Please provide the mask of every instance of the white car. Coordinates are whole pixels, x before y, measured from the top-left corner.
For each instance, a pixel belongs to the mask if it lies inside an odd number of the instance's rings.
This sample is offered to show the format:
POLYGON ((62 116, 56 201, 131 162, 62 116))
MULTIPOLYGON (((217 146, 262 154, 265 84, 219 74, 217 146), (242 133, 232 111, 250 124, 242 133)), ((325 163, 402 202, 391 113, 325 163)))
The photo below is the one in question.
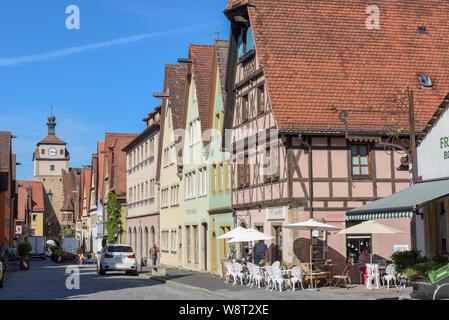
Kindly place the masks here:
POLYGON ((126 271, 127 274, 137 275, 137 262, 136 257, 131 246, 124 244, 108 244, 98 253, 97 272, 98 274, 103 275, 108 271, 126 271))

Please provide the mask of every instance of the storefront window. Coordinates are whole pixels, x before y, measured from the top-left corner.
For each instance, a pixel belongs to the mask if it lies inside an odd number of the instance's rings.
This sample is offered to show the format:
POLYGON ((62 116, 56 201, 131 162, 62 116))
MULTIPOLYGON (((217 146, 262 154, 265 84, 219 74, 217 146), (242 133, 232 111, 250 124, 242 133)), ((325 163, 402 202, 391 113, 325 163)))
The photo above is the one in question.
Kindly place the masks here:
MULTIPOLYGON (((358 261, 358 257, 362 251, 362 247, 367 247, 370 254, 372 249, 371 241, 371 237, 368 233, 367 235, 346 235, 346 255, 347 259, 353 259, 354 263, 358 261)), ((364 221, 351 221, 347 223, 346 228, 351 227, 360 223, 364 221)))

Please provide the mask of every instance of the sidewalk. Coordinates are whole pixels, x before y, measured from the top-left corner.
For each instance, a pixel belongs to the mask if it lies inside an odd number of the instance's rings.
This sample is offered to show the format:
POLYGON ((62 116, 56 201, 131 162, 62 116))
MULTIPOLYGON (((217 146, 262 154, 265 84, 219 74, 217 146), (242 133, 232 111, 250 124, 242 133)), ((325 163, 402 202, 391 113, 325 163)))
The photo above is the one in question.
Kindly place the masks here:
MULTIPOLYGON (((285 291, 281 292, 277 291, 266 291, 265 287, 258 288, 254 286, 250 288, 246 286, 227 284, 218 276, 210 274, 177 269, 167 269, 166 283, 170 285, 181 287, 193 290, 198 290, 212 294, 220 298, 242 300, 271 299, 316 300, 397 300, 399 290, 393 286, 388 289, 384 288, 377 290, 369 290, 363 285, 355 284, 350 288, 342 288, 328 287, 320 288, 319 291, 307 290, 285 291)), ((151 278, 151 267, 145 267, 140 275, 149 279, 151 278)), ((406 288, 404 293, 411 293, 411 288, 406 288)), ((152 278, 155 280, 161 280, 152 278)))

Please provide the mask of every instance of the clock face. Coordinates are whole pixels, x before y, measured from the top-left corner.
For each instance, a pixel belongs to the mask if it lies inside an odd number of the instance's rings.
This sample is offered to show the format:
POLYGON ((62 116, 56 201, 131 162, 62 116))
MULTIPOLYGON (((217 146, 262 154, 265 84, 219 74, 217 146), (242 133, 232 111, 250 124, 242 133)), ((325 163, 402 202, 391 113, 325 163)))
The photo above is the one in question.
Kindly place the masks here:
POLYGON ((49 148, 48 152, 51 157, 55 157, 57 154, 57 149, 55 148, 49 148))

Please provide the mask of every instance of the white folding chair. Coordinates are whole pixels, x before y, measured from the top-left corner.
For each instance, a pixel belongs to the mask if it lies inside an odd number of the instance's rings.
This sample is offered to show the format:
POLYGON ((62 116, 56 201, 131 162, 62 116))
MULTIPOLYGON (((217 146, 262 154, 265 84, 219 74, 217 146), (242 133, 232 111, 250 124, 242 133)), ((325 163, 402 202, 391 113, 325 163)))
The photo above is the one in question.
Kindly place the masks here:
POLYGON ((252 276, 253 282, 255 282, 258 286, 259 289, 260 287, 260 285, 263 278, 261 274, 260 269, 258 266, 254 265, 252 266, 253 270, 253 274, 252 276))

